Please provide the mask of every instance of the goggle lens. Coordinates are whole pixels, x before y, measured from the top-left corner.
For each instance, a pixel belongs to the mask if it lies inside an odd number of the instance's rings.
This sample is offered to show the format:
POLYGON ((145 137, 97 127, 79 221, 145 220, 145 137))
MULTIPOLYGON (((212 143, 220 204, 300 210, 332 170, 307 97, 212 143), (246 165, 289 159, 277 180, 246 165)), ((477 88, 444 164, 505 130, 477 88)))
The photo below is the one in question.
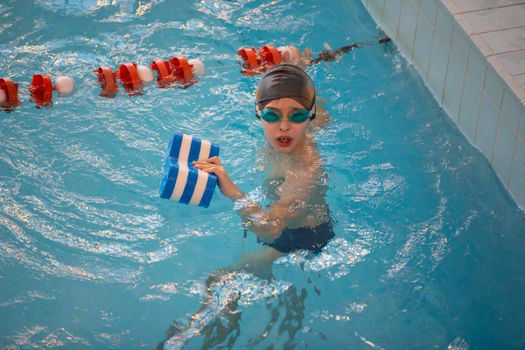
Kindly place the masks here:
MULTIPOLYGON (((265 121, 269 123, 273 123, 278 122, 282 120, 282 116, 276 111, 268 108, 263 110, 259 112, 259 116, 265 121)), ((310 112, 305 109, 301 109, 296 111, 290 116, 289 116, 288 120, 293 123, 302 123, 311 118, 310 112)))

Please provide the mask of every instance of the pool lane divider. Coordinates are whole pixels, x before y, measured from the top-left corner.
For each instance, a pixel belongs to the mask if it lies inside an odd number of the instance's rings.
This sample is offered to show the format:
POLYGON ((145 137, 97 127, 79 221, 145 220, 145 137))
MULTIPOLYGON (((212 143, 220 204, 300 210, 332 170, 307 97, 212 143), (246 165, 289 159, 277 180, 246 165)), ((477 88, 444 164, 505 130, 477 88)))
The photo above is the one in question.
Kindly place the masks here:
POLYGON ((160 188, 160 197, 166 199, 173 200, 181 203, 200 206, 206 208, 208 207, 212 198, 217 182, 217 178, 215 174, 208 173, 199 169, 192 165, 192 161, 203 160, 219 155, 220 150, 219 146, 208 141, 180 133, 175 133, 172 138, 168 147, 163 169, 163 175, 160 188))
POLYGON ((384 35, 377 38, 377 42, 373 43, 365 42, 366 43, 355 42, 350 45, 344 46, 334 50, 328 47, 319 53, 317 58, 310 59, 311 50, 302 52, 296 47, 291 45, 278 47, 278 48, 270 44, 265 45, 258 48, 249 47, 245 47, 238 49, 239 60, 242 66, 241 73, 247 76, 252 76, 264 73, 268 68, 282 63, 301 64, 305 66, 310 66, 324 61, 329 62, 336 61, 341 55, 349 52, 355 48, 360 48, 364 46, 371 46, 379 44, 385 44, 390 42, 390 38, 384 35))
POLYGON ((117 82, 120 82, 129 96, 139 95, 143 93, 144 86, 153 82, 155 74, 157 78, 157 86, 161 88, 174 87, 185 88, 189 87, 197 82, 197 78, 205 75, 205 67, 203 61, 196 59, 188 59, 183 56, 176 56, 167 60, 159 59, 153 60, 150 67, 133 63, 122 63, 116 71, 112 71, 110 67, 100 67, 93 72, 97 75, 101 90, 100 95, 104 97, 112 98, 116 96, 119 90, 117 82))
MULTIPOLYGON (((156 74, 158 88, 166 88, 170 87, 187 88, 196 83, 197 79, 205 75, 205 67, 202 61, 197 59, 188 59, 184 56, 176 56, 167 60, 157 59, 148 66, 126 63, 122 64, 114 71, 109 67, 98 67, 94 72, 101 88, 100 97, 115 98, 119 91, 118 81, 129 96, 140 95, 144 92, 144 86, 153 82, 156 74)), ((329 62, 337 60, 341 55, 349 52, 355 48, 388 43, 391 39, 386 36, 377 37, 377 43, 354 43, 335 50, 328 48, 320 52, 317 58, 311 59, 311 50, 302 52, 296 47, 291 45, 278 47, 268 44, 258 48, 246 47, 238 49, 238 61, 241 65, 241 73, 250 76, 258 75, 275 65, 283 63, 301 64, 305 66, 310 66, 324 61, 329 62)), ((57 91, 59 96, 71 95, 74 91, 74 82, 72 78, 64 76, 58 78, 53 85, 50 76, 45 74, 34 74, 29 89, 31 100, 39 107, 50 107, 53 103, 53 91, 57 91)), ((0 78, 0 109, 11 112, 17 106, 21 104, 18 91, 19 86, 11 78, 0 78)), ((222 69, 230 66, 220 66, 218 67, 209 67, 208 69, 222 69)))

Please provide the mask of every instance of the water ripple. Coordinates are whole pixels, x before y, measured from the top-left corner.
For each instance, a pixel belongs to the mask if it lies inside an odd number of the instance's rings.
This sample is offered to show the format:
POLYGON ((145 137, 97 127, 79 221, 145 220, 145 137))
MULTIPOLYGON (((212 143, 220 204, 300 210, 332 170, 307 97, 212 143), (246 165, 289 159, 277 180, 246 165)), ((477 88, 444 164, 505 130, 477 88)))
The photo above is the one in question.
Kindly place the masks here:
POLYGON ((370 252, 370 245, 366 240, 357 239, 350 243, 345 238, 335 238, 326 246, 320 254, 312 258, 307 258, 307 252, 303 251, 291 254, 278 260, 275 264, 287 264, 302 265, 306 271, 325 271, 332 282, 347 275, 352 267, 363 260, 370 252))
POLYGON ((231 303, 236 302, 242 305, 248 305, 275 297, 283 293, 290 288, 291 284, 283 281, 261 279, 256 277, 252 274, 244 272, 225 272, 215 276, 215 281, 209 286, 210 296, 205 308, 193 316, 189 325, 184 329, 165 341, 163 348, 164 350, 180 349, 192 338, 199 335, 206 325, 210 324, 231 303))
POLYGON ((7 349, 12 349, 11 345, 16 348, 46 349, 66 346, 71 347, 85 346, 90 347, 92 346, 87 340, 72 333, 64 328, 59 328, 49 331, 47 327, 38 325, 27 327, 24 330, 6 338, 12 341, 12 344, 4 348, 7 349))

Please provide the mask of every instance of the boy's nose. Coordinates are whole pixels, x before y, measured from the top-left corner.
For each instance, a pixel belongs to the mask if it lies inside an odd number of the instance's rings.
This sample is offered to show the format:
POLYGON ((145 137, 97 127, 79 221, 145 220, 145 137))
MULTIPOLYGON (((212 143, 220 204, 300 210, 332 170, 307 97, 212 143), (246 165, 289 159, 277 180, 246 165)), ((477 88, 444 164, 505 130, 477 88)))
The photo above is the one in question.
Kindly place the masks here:
POLYGON ((290 129, 290 122, 287 115, 285 119, 285 117, 284 114, 279 123, 279 130, 282 131, 286 131, 290 129))
POLYGON ((279 126, 279 130, 281 131, 285 131, 289 130, 289 128, 290 124, 288 120, 283 118, 284 119, 281 119, 279 126))

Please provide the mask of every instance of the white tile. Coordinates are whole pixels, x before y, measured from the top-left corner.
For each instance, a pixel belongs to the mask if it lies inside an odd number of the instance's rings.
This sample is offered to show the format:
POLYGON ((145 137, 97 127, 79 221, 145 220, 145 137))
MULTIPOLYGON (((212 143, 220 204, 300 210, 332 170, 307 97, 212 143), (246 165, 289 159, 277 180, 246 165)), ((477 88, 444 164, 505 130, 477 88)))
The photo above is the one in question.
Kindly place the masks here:
MULTIPOLYGON (((525 49, 525 26, 521 28, 509 29, 481 34, 480 35, 484 41, 491 49, 495 53, 500 53, 525 49)), ((525 25, 525 18, 524 23, 525 25)))
POLYGON ((469 77, 465 79, 462 96, 461 109, 458 126, 463 133, 471 143, 474 143, 478 120, 479 111, 480 107, 481 91, 477 83, 469 77))
POLYGON ((487 94, 499 112, 501 106, 504 86, 505 86, 503 81, 496 71, 491 65, 487 69, 484 88, 487 94))
POLYGON ((510 171, 514 149, 514 147, 517 136, 516 132, 512 130, 505 124, 501 124, 502 120, 500 120, 500 124, 497 129, 493 157, 491 162, 496 172, 506 188, 508 187, 510 175, 510 171))
POLYGON ((465 75, 463 68, 458 62, 458 61, 451 56, 449 58, 446 80, 445 84, 444 93, 443 104, 449 115, 453 120, 457 123, 459 116, 461 99, 461 95, 463 87, 463 83, 465 75))
POLYGON ((402 6, 401 15, 401 19, 399 25, 398 34, 398 38, 397 40, 401 49, 407 53, 408 57, 412 56, 417 18, 418 16, 418 9, 411 0, 404 0, 402 6))
POLYGON ((390 36, 393 40, 397 40, 397 34, 401 8, 401 0, 387 0, 385 4, 383 12, 383 28, 386 34, 390 36))
POLYGON ((519 136, 524 143, 525 141, 525 105, 523 105, 522 110, 520 125, 518 132, 519 136))
POLYGON ((447 49, 452 37, 452 32, 454 27, 453 18, 445 7, 438 1, 438 10, 435 27, 435 31, 438 36, 442 39, 447 46, 447 49))
POLYGON ((525 4, 511 6, 467 13, 464 14, 465 17, 475 29, 477 33, 487 32, 491 31, 504 29, 523 26, 524 25, 525 11, 525 4))
POLYGON ((474 143, 487 159, 492 159, 492 155, 498 120, 498 111, 485 94, 482 94, 481 101, 481 105, 479 115, 478 126, 474 143))
POLYGON ((514 149, 518 132, 519 121, 521 116, 522 108, 521 103, 510 89, 505 88, 502 107, 499 119, 493 156, 492 163, 505 186, 508 186, 514 149))
POLYGON ((502 121, 506 123, 509 128, 515 131, 518 130, 520 118, 521 118, 522 106, 521 102, 517 99, 513 92, 507 88, 504 93, 503 101, 501 111, 501 117, 500 124, 502 121))
POLYGON ((525 144, 522 140, 518 139, 516 143, 514 154, 514 158, 512 166, 509 187, 509 191, 518 204, 522 209, 525 209, 525 144))
POLYGON ((437 13, 437 9, 438 1, 432 0, 422 0, 419 6, 420 10, 420 14, 424 15, 423 16, 430 24, 433 27, 435 23, 437 13))
POLYGON ((525 104, 523 104, 521 117, 520 126, 518 132, 518 136, 524 143, 525 141, 525 104))
POLYGON ((510 74, 514 75, 525 74, 525 50, 521 50, 519 51, 497 55, 498 58, 505 67, 509 72, 510 74))
POLYGON ((486 58, 482 54, 477 48, 473 46, 470 51, 467 69, 468 75, 477 82, 479 86, 483 87, 484 83, 485 75, 488 64, 486 58))
POLYGON ((525 0, 452 0, 460 12, 481 10, 494 8, 516 4, 525 3, 525 0))
POLYGON ((429 87, 440 104, 442 103, 444 82, 446 77, 448 56, 448 49, 446 45, 439 36, 435 36, 433 41, 430 58, 430 63, 429 63, 427 83, 429 87))
POLYGON ((468 53, 471 42, 467 34, 463 30, 462 28, 456 25, 454 29, 452 37, 451 50, 451 55, 455 56, 461 64, 465 67, 467 66, 468 53))
POLYGON ((433 31, 431 26, 428 22, 424 17, 420 15, 418 21, 414 47, 413 54, 413 59, 414 63, 420 72, 422 77, 426 78, 427 75, 430 53, 432 43, 433 31))

